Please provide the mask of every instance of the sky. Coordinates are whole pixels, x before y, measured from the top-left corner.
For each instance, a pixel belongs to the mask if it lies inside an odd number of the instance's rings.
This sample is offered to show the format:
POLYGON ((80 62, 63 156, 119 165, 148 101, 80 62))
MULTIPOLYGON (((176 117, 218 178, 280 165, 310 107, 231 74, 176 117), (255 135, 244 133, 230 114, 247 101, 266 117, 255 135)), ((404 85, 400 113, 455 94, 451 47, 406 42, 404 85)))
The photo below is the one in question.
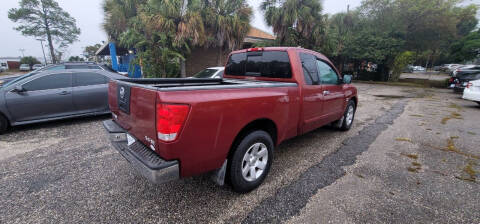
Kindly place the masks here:
MULTIPOLYGON (((81 34, 78 41, 68 47, 65 53, 65 57, 73 56, 77 56, 81 55, 85 46, 96 44, 106 40, 106 35, 101 26, 103 19, 103 13, 101 7, 102 0, 57 0, 60 6, 77 20, 77 25, 81 30, 81 34)), ((41 45, 34 37, 23 37, 20 32, 12 29, 17 25, 8 19, 8 10, 11 8, 19 8, 18 0, 2 0, 2 7, 0 7, 0 57, 15 57, 22 56, 20 49, 24 49, 23 54, 27 56, 43 57, 41 45)), ((324 13, 332 14, 346 10, 349 4, 351 9, 360 5, 361 0, 323 0, 324 13)), ((271 28, 266 25, 263 17, 259 8, 261 0, 247 0, 248 4, 254 8, 254 15, 250 23, 256 27, 271 33, 271 28)), ((480 4, 480 0, 466 0, 465 3, 475 3, 480 4)), ((46 47, 45 52, 48 58, 48 50, 46 47)))

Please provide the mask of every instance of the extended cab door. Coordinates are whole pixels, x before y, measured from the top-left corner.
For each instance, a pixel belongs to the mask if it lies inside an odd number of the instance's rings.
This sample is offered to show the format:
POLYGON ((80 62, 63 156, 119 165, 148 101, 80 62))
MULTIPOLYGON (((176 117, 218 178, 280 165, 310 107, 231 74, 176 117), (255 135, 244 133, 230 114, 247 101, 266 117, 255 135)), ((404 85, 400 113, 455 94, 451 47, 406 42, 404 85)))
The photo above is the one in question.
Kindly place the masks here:
POLYGON ((323 107, 324 107, 323 98, 323 89, 319 79, 318 73, 317 62, 316 56, 306 53, 299 53, 302 69, 303 67, 304 83, 302 89, 303 100, 302 109, 303 124, 302 133, 308 132, 324 125, 326 121, 326 118, 323 107))
POLYGON ((322 87, 322 92, 324 105, 322 114, 324 114, 327 118, 328 122, 331 122, 340 119, 344 112, 345 102, 345 95, 343 89, 343 85, 340 81, 339 76, 334 68, 327 62, 317 59, 317 68, 320 80, 322 87))

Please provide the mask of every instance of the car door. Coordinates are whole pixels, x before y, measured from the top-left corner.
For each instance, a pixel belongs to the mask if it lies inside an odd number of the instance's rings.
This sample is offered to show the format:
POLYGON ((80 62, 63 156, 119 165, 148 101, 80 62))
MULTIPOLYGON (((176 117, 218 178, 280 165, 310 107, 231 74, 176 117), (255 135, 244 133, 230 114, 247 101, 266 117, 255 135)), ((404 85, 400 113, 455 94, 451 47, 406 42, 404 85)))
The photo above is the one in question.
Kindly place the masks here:
POLYGON ((83 113, 102 112, 108 111, 108 78, 100 73, 92 71, 93 72, 74 72, 73 75, 74 82, 73 83, 73 103, 76 109, 79 113, 83 113))
POLYGON ((27 121, 60 117, 70 115, 74 112, 72 101, 72 75, 69 73, 57 73, 55 74, 49 74, 27 81, 21 85, 24 91, 18 91, 12 90, 6 93, 5 98, 6 96, 7 107, 15 122, 27 121))
POLYGON ((323 111, 323 91, 322 86, 320 83, 316 61, 316 56, 306 53, 299 53, 301 63, 303 70, 304 80, 304 85, 302 89, 303 101, 302 107, 303 123, 303 128, 302 133, 305 133, 320 127, 325 124, 325 118, 323 111))
POLYGON ((324 105, 322 109, 323 109, 323 114, 326 115, 329 122, 336 120, 340 118, 344 111, 345 103, 345 95, 343 89, 343 85, 340 81, 339 76, 336 71, 329 63, 319 59, 317 59, 317 68, 321 83, 322 87, 322 92, 324 105))

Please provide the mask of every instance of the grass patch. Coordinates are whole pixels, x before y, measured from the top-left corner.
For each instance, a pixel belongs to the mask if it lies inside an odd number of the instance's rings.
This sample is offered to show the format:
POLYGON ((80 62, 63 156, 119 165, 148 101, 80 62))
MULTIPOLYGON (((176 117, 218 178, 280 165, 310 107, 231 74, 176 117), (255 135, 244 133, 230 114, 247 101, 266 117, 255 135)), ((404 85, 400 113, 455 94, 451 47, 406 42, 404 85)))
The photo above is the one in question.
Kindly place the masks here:
POLYGON ((441 124, 445 124, 444 125, 451 119, 459 119, 459 120, 463 119, 462 115, 456 112, 451 112, 451 115, 443 118, 441 121, 441 124))
POLYGON ((421 164, 417 162, 413 161, 415 162, 412 162, 412 166, 417 167, 421 167, 421 164))
POLYGON ((401 141, 413 143, 411 139, 409 138, 398 138, 394 139, 397 141, 401 141))
POLYGON ((415 159, 414 160, 418 159, 418 155, 414 154, 400 154, 407 157, 411 159, 415 159))
POLYGON ((471 135, 477 135, 475 134, 477 133, 473 132, 468 131, 467 133, 471 135))
POLYGON ((477 173, 473 166, 477 164, 473 161, 469 161, 465 167, 462 170, 466 175, 461 176, 456 178, 466 181, 472 182, 476 182, 476 179, 477 173))
POLYGON ((423 115, 417 114, 412 114, 408 116, 417 117, 425 117, 423 115))
POLYGON ((455 153, 463 156, 468 157, 472 159, 480 159, 480 156, 469 153, 464 152, 460 150, 455 146, 454 139, 458 138, 458 136, 454 136, 447 139, 447 146, 445 147, 438 147, 426 144, 425 146, 431 147, 430 148, 442 151, 455 153))

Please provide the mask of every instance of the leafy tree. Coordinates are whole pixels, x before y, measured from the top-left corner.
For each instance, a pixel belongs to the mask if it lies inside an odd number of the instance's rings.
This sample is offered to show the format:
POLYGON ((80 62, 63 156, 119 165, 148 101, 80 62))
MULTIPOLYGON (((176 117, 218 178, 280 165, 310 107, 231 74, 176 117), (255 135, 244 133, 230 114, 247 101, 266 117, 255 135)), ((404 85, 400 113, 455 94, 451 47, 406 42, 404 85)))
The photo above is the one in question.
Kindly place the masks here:
POLYGON ((83 52, 88 61, 92 61, 94 60, 96 56, 95 54, 102 46, 102 44, 95 44, 93 45, 87 46, 85 47, 83 52))
POLYGON ((232 50, 240 48, 243 40, 250 29, 250 18, 252 14, 252 9, 247 4, 245 0, 209 0, 204 2, 203 11, 202 9, 205 28, 205 32, 207 36, 206 40, 207 40, 206 46, 218 47, 219 51, 217 57, 217 65, 223 65, 224 49, 225 50, 233 51, 232 50))
POLYGON ((479 57, 480 53, 480 30, 478 30, 478 31, 470 33, 470 34, 458 41, 453 44, 452 45, 450 50, 452 55, 452 59, 456 62, 462 62, 474 59, 479 57))
POLYGON ((27 64, 31 67, 35 64, 40 64, 42 63, 38 61, 35 57, 31 56, 27 56, 22 58, 21 57, 20 64, 27 64))
POLYGON ((72 56, 67 60, 70 62, 81 62, 85 61, 84 58, 77 56, 72 56))
POLYGON ((57 58, 55 56, 55 49, 53 43, 54 42, 59 45, 60 48, 64 47, 78 40, 80 30, 76 25, 75 19, 71 17, 69 13, 63 10, 55 0, 20 0, 20 8, 13 8, 9 10, 8 15, 9 19, 13 21, 22 24, 14 28, 26 36, 32 36, 38 38, 46 38, 48 43, 53 64, 57 62, 57 58))
POLYGON ((321 43, 324 31, 325 23, 324 18, 321 13, 322 6, 319 0, 287 0, 283 1, 275 0, 264 0, 261 5, 261 9, 264 13, 266 22, 268 25, 273 27, 273 31, 277 36, 277 40, 281 45, 296 46, 300 46, 312 49, 321 43))

